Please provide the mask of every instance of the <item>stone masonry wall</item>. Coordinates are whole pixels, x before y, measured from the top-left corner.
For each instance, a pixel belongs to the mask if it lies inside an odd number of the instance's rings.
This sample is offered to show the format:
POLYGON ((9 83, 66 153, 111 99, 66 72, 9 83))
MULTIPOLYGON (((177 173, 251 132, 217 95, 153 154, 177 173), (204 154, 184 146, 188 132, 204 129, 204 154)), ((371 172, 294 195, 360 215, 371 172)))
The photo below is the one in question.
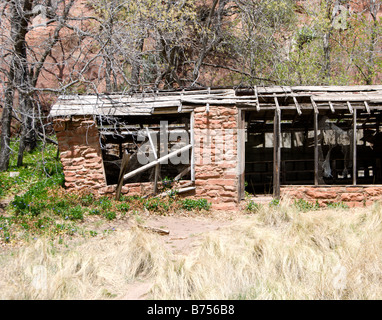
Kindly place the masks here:
POLYGON ((371 205, 375 201, 382 200, 382 186, 281 186, 281 194, 283 198, 298 199, 303 199, 310 202, 314 202, 317 200, 320 205, 324 206, 330 203, 344 202, 350 207, 358 207, 371 205))
POLYGON ((206 112, 206 107, 198 107, 194 109, 195 159, 195 196, 205 198, 211 202, 214 209, 230 210, 234 210, 238 208, 237 200, 238 196, 237 157, 237 116, 238 112, 236 107, 220 107, 210 106, 209 113, 206 112))
MULTIPOLYGON (((212 203, 213 209, 232 210, 238 209, 237 146, 237 109, 233 107, 218 107, 212 106, 208 114, 205 107, 198 107, 194 109, 195 171, 195 191, 183 195, 205 198, 212 203)), ((105 176, 99 139, 99 133, 96 123, 92 118, 72 117, 72 119, 55 119, 54 124, 65 176, 65 185, 68 189, 77 190, 88 190, 102 194, 115 195, 116 185, 107 186, 105 176)), ((152 183, 135 183, 122 186, 122 194, 148 194, 152 188, 152 183)), ((187 181, 183 181, 178 183, 180 188, 187 181)))
POLYGON ((99 140, 99 135, 96 123, 92 118, 74 117, 71 119, 54 119, 54 127, 58 143, 63 170, 65 175, 65 185, 68 189, 79 190, 84 190, 88 189, 95 190, 99 190, 106 186, 101 150, 99 140))

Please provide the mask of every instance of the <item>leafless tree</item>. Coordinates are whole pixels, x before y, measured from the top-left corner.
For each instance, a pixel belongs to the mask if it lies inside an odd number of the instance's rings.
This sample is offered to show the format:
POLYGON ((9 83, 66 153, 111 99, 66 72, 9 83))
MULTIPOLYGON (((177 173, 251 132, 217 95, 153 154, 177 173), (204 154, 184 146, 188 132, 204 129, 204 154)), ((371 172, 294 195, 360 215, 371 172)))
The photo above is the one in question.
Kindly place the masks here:
MULTIPOLYGON (((42 115, 40 93, 49 91, 58 92, 66 85, 53 83, 49 88, 42 88, 39 84, 42 72, 47 74, 47 69, 54 70, 53 63, 50 59, 48 69, 47 62, 52 56, 53 51, 64 36, 64 30, 68 29, 71 18, 70 12, 76 0, 16 0, 6 1, 0 1, 1 11, 1 53, 2 93, 3 106, 0 147, 0 171, 8 170, 10 154, 11 123, 13 118, 20 122, 21 127, 17 166, 22 165, 24 151, 33 149, 36 145, 36 140, 39 134, 38 130, 43 124, 40 116, 42 115), (44 28, 43 37, 31 44, 28 37, 39 28, 44 28), (41 25, 34 20, 39 16, 41 25)), ((65 80, 73 83, 78 81, 78 75, 76 81, 70 78, 65 80)))

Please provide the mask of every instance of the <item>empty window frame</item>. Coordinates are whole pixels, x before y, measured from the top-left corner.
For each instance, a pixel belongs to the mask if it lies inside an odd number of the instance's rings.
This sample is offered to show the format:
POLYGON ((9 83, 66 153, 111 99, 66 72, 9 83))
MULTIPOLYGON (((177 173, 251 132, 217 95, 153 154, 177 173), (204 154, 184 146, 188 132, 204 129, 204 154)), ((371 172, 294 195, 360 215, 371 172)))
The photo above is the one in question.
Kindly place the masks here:
MULTIPOLYGON (((161 115, 139 116, 109 117, 98 117, 98 123, 101 146, 107 185, 112 185, 117 184, 121 167, 123 154, 127 151, 131 155, 126 169, 126 173, 133 171, 154 160, 161 157, 190 143, 190 114, 174 115, 165 114, 166 116, 161 115)), ((167 180, 172 182, 176 177, 186 180, 190 180, 190 174, 191 150, 188 150, 175 156, 160 164, 159 177, 159 181, 167 180)), ((153 182, 155 178, 155 167, 143 171, 128 179, 125 183, 144 182, 153 182)))

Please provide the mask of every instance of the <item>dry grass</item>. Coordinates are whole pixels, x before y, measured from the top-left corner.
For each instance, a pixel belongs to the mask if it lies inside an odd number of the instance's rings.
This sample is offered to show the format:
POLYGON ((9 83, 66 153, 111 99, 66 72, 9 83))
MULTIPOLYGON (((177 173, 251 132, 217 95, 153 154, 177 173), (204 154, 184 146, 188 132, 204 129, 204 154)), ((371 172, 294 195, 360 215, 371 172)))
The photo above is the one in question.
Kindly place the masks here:
POLYGON ((174 256, 162 246, 163 239, 135 228, 124 232, 119 232, 104 239, 90 239, 83 243, 72 244, 68 247, 42 241, 19 250, 14 255, 6 254, 0 255, 0 299, 89 299, 124 298, 132 281, 146 280, 154 284, 147 297, 156 299, 382 299, 382 207, 376 203, 373 208, 325 210, 302 213, 292 206, 285 204, 277 208, 264 208, 255 214, 242 217, 230 226, 208 235, 194 253, 188 256, 174 256))

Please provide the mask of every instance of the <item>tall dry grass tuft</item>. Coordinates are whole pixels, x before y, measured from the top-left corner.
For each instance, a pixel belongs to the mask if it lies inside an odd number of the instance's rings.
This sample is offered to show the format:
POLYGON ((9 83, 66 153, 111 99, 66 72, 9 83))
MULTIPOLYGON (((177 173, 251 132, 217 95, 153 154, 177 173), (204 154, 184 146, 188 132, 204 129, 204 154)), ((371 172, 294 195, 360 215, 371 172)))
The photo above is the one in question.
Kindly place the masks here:
POLYGON ((109 236, 103 239, 95 238, 89 239, 85 242, 73 244, 67 247, 39 239, 34 245, 21 249, 13 256, 3 256, 0 262, 0 299, 94 299, 123 298, 128 292, 130 283, 139 279, 154 277, 158 272, 157 268, 163 265, 162 260, 166 260, 167 253, 152 235, 143 232, 137 229, 132 230, 109 236))
POLYGON ((185 260, 180 268, 174 272, 164 271, 157 279, 157 284, 153 289, 153 298, 178 299, 352 299, 378 299, 382 298, 381 265, 382 253, 380 249, 382 242, 382 208, 377 204, 373 209, 356 210, 333 209, 302 213, 290 205, 284 205, 274 208, 264 208, 255 215, 230 227, 219 233, 209 235, 194 256, 185 260))
POLYGON ((373 208, 320 210, 304 213, 289 203, 273 207, 264 207, 255 214, 245 216, 229 226, 207 235, 195 251, 189 256, 172 255, 163 245, 163 237, 145 232, 137 228, 107 236, 103 239, 93 238, 67 247, 43 240, 17 251, 13 255, 7 254, 0 255, 0 299, 122 299, 129 291, 131 282, 144 280, 154 284, 147 297, 154 299, 382 299, 382 206, 376 203, 373 208))

